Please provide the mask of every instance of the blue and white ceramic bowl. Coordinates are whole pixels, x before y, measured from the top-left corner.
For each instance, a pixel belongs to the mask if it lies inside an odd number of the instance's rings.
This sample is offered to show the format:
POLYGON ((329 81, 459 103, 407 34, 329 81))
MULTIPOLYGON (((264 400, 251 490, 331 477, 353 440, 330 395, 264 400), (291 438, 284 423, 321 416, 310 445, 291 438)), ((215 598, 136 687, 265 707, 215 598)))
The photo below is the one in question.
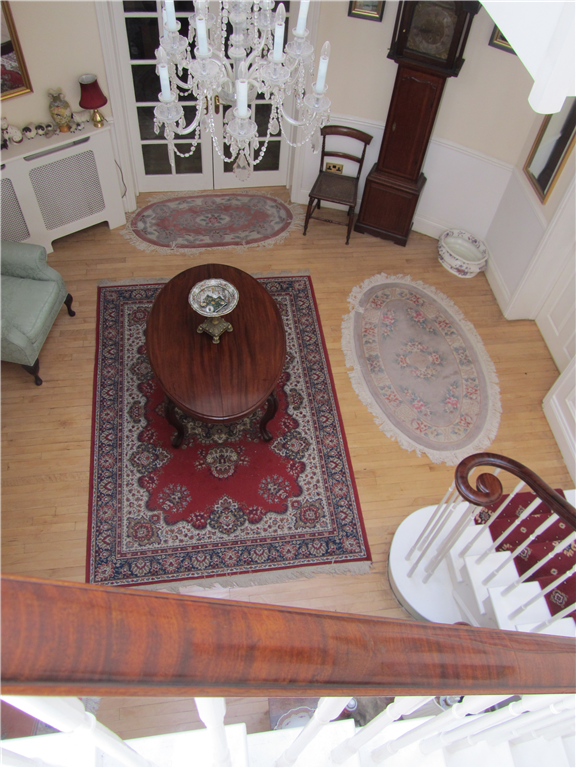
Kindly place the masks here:
POLYGON ((438 243, 439 260, 446 269, 462 278, 470 278, 486 268, 489 252, 483 241, 462 230, 451 229, 443 233, 440 237, 438 243))

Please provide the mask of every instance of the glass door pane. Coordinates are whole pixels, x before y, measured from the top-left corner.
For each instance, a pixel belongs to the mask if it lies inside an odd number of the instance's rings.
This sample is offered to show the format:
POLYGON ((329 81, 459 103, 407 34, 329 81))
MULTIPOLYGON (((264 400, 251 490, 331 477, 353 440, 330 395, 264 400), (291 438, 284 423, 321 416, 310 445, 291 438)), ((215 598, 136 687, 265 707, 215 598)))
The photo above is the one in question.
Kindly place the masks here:
MULTIPOLYGON (((162 127, 157 135, 154 131, 154 109, 158 102, 160 84, 156 69, 155 49, 159 48, 161 31, 160 1, 152 0, 138 2, 113 3, 119 39, 123 42, 121 54, 125 60, 124 75, 127 93, 132 96, 128 104, 128 109, 131 132, 131 142, 140 192, 213 189, 213 183, 211 142, 205 138, 199 143, 194 152, 190 155, 190 143, 184 139, 176 142, 177 150, 174 154, 174 168, 170 162, 169 150, 162 127)), ((181 24, 180 34, 188 36, 188 15, 194 11, 193 2, 176 2, 177 17, 181 24)), ((193 120, 196 112, 195 99, 181 99, 187 124, 193 120)))

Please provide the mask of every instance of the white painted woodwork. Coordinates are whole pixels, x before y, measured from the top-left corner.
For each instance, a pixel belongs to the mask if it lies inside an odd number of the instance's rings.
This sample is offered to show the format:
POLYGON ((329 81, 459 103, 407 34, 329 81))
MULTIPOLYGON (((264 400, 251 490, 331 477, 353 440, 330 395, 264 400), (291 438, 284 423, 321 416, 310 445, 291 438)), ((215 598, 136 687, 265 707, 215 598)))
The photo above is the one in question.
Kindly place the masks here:
POLYGON ((195 701, 200 718, 205 725, 209 734, 212 747, 212 765, 217 766, 231 766, 232 762, 224 725, 224 720, 226 712, 225 698, 218 698, 196 697, 195 701))
POLYGON ((30 236, 11 237, 13 211, 8 213, 3 205, 3 239, 16 239, 44 246, 49 254, 53 251, 52 241, 106 220, 111 229, 125 224, 125 216, 118 173, 114 160, 110 124, 98 129, 87 123, 83 131, 75 133, 59 133, 47 139, 39 136, 16 145, 12 144, 2 154, 1 172, 4 198, 5 186, 11 184, 30 236), (40 175, 41 181, 35 181, 40 175), (61 218, 65 223, 58 223, 61 218))
MULTIPOLYGON (((574 766, 574 695, 550 694, 523 696, 510 702, 510 694, 488 696, 466 696, 450 706, 435 697, 397 697, 367 725, 358 729, 351 718, 330 722, 342 705, 342 699, 324 699, 319 702, 316 716, 304 727, 247 734, 244 722, 224 727, 234 768, 242 766, 268 766, 284 764, 291 745, 299 745, 291 765, 317 767, 334 765, 357 766, 393 765, 399 766, 574 766), (496 705, 495 711, 484 711, 496 705)), ((67 732, 13 739, 2 744, 2 764, 14 766, 111 766, 125 765, 109 750, 88 752, 80 742, 71 740, 67 732)), ((214 762, 210 735, 207 728, 129 739, 125 743, 114 737, 130 754, 137 754, 143 765, 156 765, 165 768, 202 768, 214 762)), ((83 706, 67 699, 23 697, 22 707, 68 727, 82 714, 83 706)), ((207 720, 220 720, 225 709, 223 699, 201 699, 199 706, 207 720)))
POLYGON ((567 249, 565 266, 557 281, 536 318, 537 325, 540 329, 548 347, 560 372, 564 371, 576 355, 576 241, 567 249))
POLYGON ((572 359, 548 393, 543 402, 544 413, 548 421, 572 479, 576 482, 576 357, 572 359))
POLYGON ((342 711, 350 700, 350 697, 324 697, 319 700, 316 711, 311 719, 291 745, 285 750, 279 758, 275 761, 274 765, 280 767, 290 766, 294 765, 299 755, 304 751, 305 747, 313 741, 317 734, 321 731, 322 727, 340 715, 342 711))

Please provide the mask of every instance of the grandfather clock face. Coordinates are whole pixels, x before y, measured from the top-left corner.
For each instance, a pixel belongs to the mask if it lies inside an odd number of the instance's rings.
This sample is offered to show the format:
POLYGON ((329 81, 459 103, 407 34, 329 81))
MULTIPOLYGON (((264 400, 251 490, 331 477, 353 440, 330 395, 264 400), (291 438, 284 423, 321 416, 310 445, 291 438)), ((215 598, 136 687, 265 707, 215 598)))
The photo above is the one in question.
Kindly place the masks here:
POLYGON ((442 61, 446 61, 456 28, 457 16, 454 9, 454 2, 426 2, 417 2, 413 14, 405 48, 405 52, 412 51, 442 61))

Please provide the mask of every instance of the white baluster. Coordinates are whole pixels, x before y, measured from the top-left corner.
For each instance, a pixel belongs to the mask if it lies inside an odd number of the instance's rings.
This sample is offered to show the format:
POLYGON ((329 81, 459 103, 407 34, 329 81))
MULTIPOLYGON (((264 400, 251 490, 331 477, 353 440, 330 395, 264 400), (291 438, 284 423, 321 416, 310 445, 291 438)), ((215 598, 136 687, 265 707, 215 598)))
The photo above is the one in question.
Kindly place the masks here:
POLYGON ((576 603, 573 604, 565 608, 550 618, 534 627, 531 631, 537 633, 541 632, 545 629, 566 616, 576 609, 576 603))
POLYGON ((493 745, 518 737, 532 730, 535 724, 542 728, 551 726, 568 719, 573 719, 573 714, 575 707, 575 700, 573 696, 534 712, 527 712, 508 722, 489 729, 481 734, 482 739, 493 745))
POLYGON ((224 719, 226 711, 225 698, 216 698, 195 697, 195 701, 199 716, 206 727, 210 737, 212 746, 213 766, 231 766, 231 757, 225 732, 224 719))
POLYGON ((557 521, 557 516, 551 516, 551 518, 547 519, 512 552, 510 553, 509 557, 500 564, 490 575, 485 578, 482 582, 485 585, 501 572, 501 570, 507 566, 511 562, 538 536, 557 521))
POLYGON ((151 766, 152 764, 126 744, 117 735, 97 721, 93 715, 85 711, 83 703, 79 699, 71 697, 40 697, 1 695, 2 700, 62 732, 79 734, 83 731, 94 740, 94 744, 111 757, 118 761, 120 766, 151 766))
POLYGON ((419 546, 421 542, 425 537, 430 529, 434 524, 441 510, 448 499, 454 492, 454 483, 453 481, 448 490, 443 498, 434 511, 427 523, 424 527, 418 538, 405 557, 406 560, 410 560, 414 552, 419 546))
POLYGON ((509 694, 500 694, 492 696, 465 696, 463 701, 428 721, 418 726, 399 737, 383 744, 371 753, 371 758, 375 763, 379 763, 405 747, 427 736, 431 733, 438 733, 451 726, 456 721, 462 719, 470 714, 477 714, 490 707, 508 698, 509 694))
POLYGON ((419 556, 406 575, 411 578, 417 568, 428 552, 433 544, 440 534, 459 502, 458 499, 460 498, 456 490, 445 508, 442 512, 435 525, 428 533, 426 540, 423 540, 419 548, 422 550, 419 556))
POLYGON ((541 560, 502 591, 502 595, 506 596, 518 586, 529 578, 561 551, 567 548, 576 538, 576 530, 567 537, 558 543, 551 552, 550 552, 541 560))
POLYGON ((30 758, 15 753, 1 746, 0 751, 0 765, 5 766, 9 766, 12 768, 30 768, 47 766, 49 768, 58 768, 51 764, 46 762, 39 758, 30 758))
POLYGON ((292 766, 305 748, 315 737, 322 728, 325 725, 337 717, 342 711, 350 700, 349 696, 347 697, 325 697, 320 699, 314 715, 295 740, 273 764, 279 768, 284 768, 288 766, 292 766))
POLYGON ((576 573, 576 564, 566 573, 561 575, 553 582, 515 610, 507 616, 511 621, 531 605, 554 589, 560 584, 576 573))
POLYGON ((423 579, 423 583, 427 583, 439 565, 454 545, 463 532, 473 521, 476 514, 479 508, 470 503, 448 536, 444 540, 438 549, 435 555, 425 567, 426 575, 423 579))
POLYGON ((551 726, 547 726, 543 728, 538 727, 533 732, 535 738, 543 738, 547 740, 552 740, 556 738, 561 738, 573 735, 576 731, 576 724, 573 718, 568 717, 566 720, 551 726))
MULTIPOLYGON (((517 494, 524 486, 524 482, 520 482, 514 489, 511 494, 507 497, 493 515, 491 516, 489 521, 485 524, 487 526, 495 521, 517 494)), ((466 546, 459 554, 459 558, 463 558, 473 546, 483 533, 485 529, 484 525, 479 525, 480 529, 477 534, 466 546)))
POLYGON ((354 735, 335 747, 330 754, 331 761, 336 764, 341 764, 354 754, 377 734, 386 728, 389 724, 403 715, 409 714, 433 699, 433 695, 426 697, 397 697, 385 710, 364 726, 354 735))
MULTIPOLYGON (((561 703, 566 699, 565 693, 555 695, 531 695, 523 696, 521 700, 513 702, 507 706, 493 712, 484 714, 480 717, 441 735, 442 744, 450 754, 463 749, 467 749, 483 740, 490 729, 503 723, 513 727, 512 722, 527 712, 538 712, 552 704, 561 703)), ((424 752, 432 751, 424 748, 424 742, 421 747, 424 752)))
POLYGON ((457 591, 454 588, 452 591, 452 596, 454 600, 466 621, 473 627, 479 627, 481 626, 471 612, 466 604, 457 591))
POLYGON ((476 560, 476 564, 481 564, 491 553, 495 552, 497 548, 508 536, 516 526, 529 516, 534 509, 542 503, 540 499, 536 498, 512 524, 484 551, 476 560))

